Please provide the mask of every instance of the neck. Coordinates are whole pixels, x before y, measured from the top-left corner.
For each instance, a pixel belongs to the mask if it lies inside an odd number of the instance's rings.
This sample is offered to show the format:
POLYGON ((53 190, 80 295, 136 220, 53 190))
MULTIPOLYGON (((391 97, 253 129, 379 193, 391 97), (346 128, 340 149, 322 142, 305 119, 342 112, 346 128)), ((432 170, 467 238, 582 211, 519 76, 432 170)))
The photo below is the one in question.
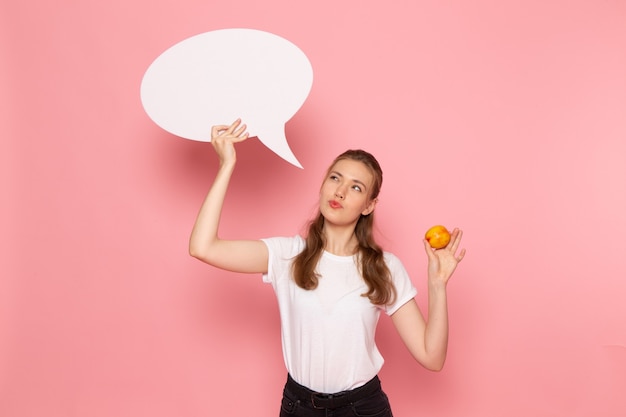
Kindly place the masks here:
POLYGON ((354 232, 354 227, 334 227, 326 224, 323 231, 326 242, 324 249, 333 254, 340 256, 350 256, 355 254, 358 248, 358 242, 354 232))

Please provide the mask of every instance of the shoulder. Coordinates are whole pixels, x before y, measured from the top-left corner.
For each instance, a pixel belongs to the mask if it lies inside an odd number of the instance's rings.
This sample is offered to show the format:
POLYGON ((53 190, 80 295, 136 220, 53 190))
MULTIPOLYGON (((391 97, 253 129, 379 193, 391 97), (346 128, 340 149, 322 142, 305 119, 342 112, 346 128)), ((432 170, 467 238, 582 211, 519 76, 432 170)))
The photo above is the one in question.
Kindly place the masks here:
POLYGON ((404 269, 402 262, 397 256, 390 252, 384 252, 384 258, 385 262, 390 270, 403 269, 404 269))
POLYGON ((405 267, 401 261, 397 256, 392 253, 388 252, 384 252, 384 256, 385 262, 390 272, 391 278, 395 285, 408 286, 412 286, 410 279, 409 274, 405 267))
POLYGON ((291 237, 273 237, 260 239, 266 244, 271 255, 290 256, 295 256, 303 250, 305 246, 305 241, 299 234, 291 237))
POLYGON ((399 258, 393 254, 385 251, 384 258, 391 275, 392 282, 396 291, 396 298, 392 304, 384 307, 385 310, 388 315, 392 314, 416 295, 417 291, 406 269, 399 258))
POLYGON ((264 282, 276 282, 281 281, 290 277, 289 271, 291 270, 290 265, 294 258, 303 250, 305 243, 304 239, 300 236, 296 235, 291 237, 275 237, 260 239, 266 244, 268 251, 268 271, 264 276, 264 282))

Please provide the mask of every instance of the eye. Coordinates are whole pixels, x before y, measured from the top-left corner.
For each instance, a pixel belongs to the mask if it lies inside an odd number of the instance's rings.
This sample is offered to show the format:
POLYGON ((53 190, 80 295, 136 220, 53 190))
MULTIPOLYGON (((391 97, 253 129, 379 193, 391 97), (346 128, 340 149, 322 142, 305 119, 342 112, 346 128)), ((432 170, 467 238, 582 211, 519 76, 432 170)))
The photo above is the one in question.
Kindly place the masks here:
POLYGON ((334 181, 338 181, 338 179, 339 179, 337 175, 331 174, 329 177, 330 180, 334 181))
POLYGON ((356 191, 361 192, 362 190, 360 186, 359 185, 355 185, 351 188, 354 189, 356 191))

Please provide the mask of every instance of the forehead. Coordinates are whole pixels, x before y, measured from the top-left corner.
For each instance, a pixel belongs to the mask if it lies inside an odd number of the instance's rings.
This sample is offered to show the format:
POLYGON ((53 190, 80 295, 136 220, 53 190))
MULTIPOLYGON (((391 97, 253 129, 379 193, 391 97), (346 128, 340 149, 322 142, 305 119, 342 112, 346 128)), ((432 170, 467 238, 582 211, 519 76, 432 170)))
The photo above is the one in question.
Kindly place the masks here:
POLYGON ((331 167, 330 171, 339 173, 345 178, 349 180, 354 180, 362 182, 368 186, 372 185, 373 179, 373 175, 369 167, 362 162, 350 159, 343 159, 338 161, 331 167))

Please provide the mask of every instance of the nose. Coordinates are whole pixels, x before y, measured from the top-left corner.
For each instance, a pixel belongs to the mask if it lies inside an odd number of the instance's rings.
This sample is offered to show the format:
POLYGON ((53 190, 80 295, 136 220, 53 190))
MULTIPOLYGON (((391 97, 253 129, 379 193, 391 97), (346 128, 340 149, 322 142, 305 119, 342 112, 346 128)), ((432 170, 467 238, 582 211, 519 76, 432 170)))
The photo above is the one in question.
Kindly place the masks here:
POLYGON ((344 193, 343 191, 339 186, 336 190, 335 195, 337 198, 343 200, 344 198, 344 193))

